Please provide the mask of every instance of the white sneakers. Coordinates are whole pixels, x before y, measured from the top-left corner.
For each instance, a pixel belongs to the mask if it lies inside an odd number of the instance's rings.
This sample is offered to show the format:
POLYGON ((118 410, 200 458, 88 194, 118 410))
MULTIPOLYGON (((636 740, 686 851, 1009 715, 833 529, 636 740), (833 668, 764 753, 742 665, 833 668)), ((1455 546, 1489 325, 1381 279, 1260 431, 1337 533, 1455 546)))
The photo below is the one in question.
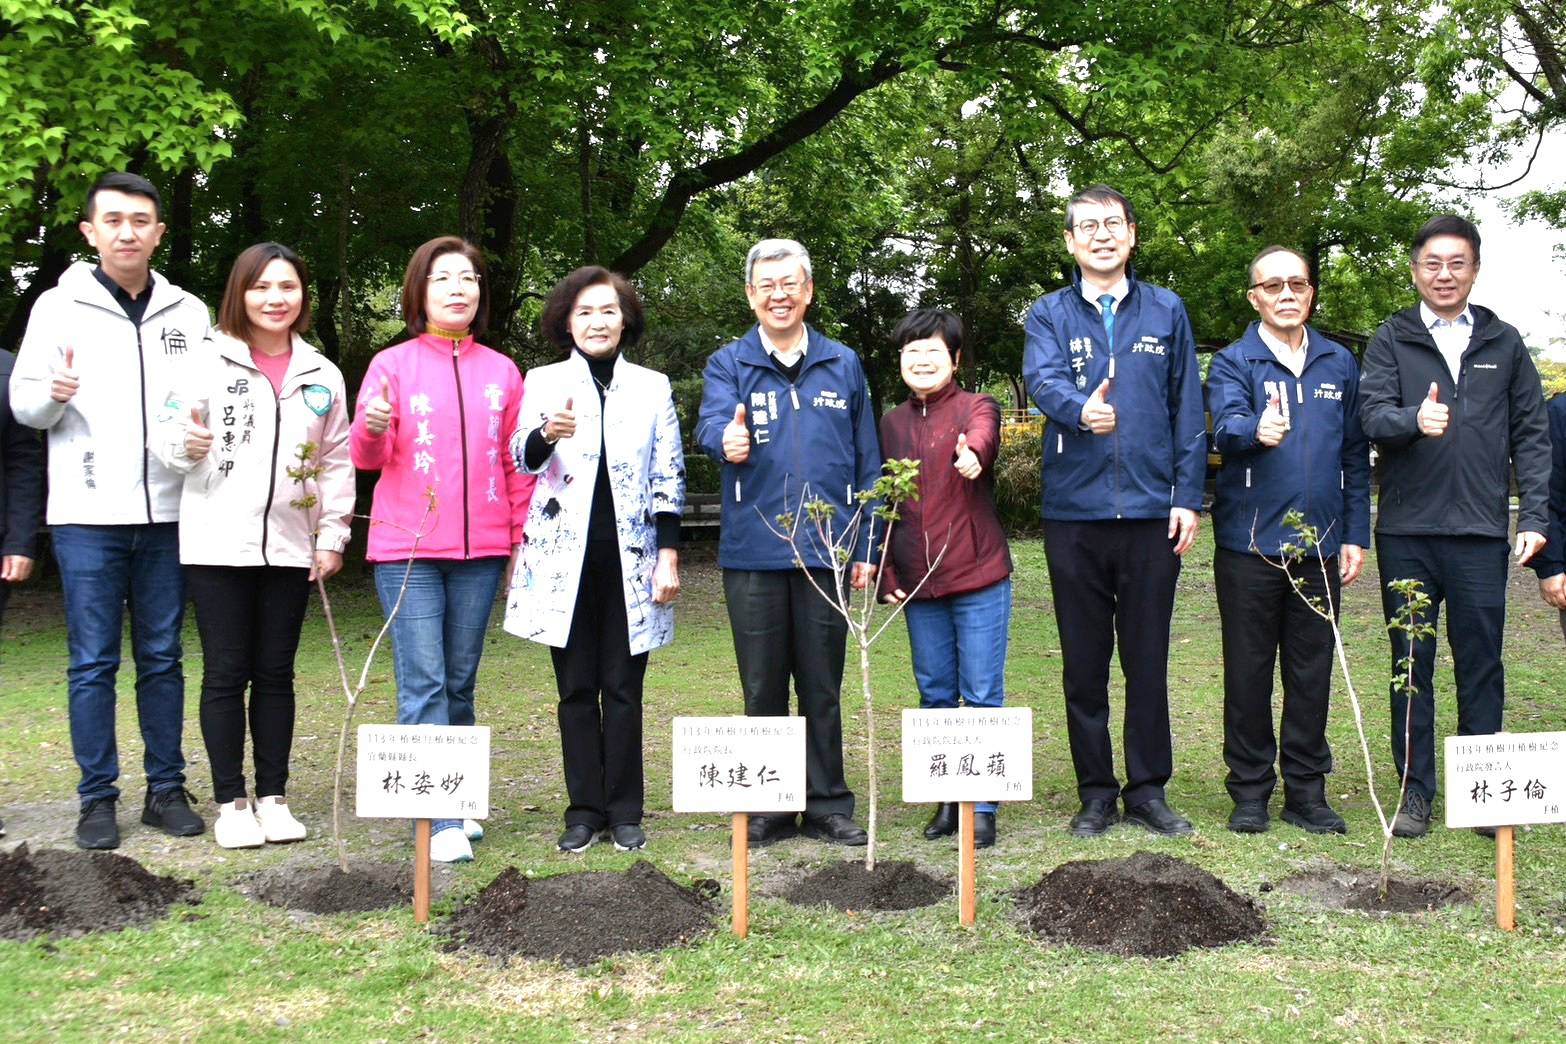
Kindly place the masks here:
POLYGON ((219 815, 213 829, 216 842, 223 848, 232 849, 260 847, 265 843, 266 837, 253 809, 244 797, 219 805, 219 815))
POLYGON ((307 836, 306 828, 291 814, 283 796, 260 797, 253 806, 245 797, 219 805, 219 815, 213 829, 216 841, 222 847, 230 849, 261 847, 266 842, 278 843, 302 840, 307 836))
POLYGON ((473 852, 468 838, 462 826, 453 826, 438 831, 432 836, 430 844, 430 859, 435 862, 454 863, 473 861, 473 852))
POLYGON ((258 798, 255 807, 255 816, 260 824, 267 842, 274 843, 283 843, 303 840, 307 835, 306 828, 291 813, 283 796, 264 796, 258 798))
POLYGON ((475 820, 465 818, 462 822, 462 829, 465 836, 470 842, 475 841, 482 840, 484 836, 484 828, 482 824, 475 820))

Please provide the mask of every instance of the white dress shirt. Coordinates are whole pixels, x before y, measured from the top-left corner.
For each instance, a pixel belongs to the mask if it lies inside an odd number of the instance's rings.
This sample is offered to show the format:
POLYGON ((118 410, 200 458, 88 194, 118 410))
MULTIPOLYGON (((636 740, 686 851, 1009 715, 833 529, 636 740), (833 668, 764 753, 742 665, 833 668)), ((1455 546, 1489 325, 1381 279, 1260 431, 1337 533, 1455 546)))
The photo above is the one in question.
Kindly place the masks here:
POLYGON ((1461 358, 1470 341, 1473 328, 1473 319, 1471 311, 1466 305, 1462 313, 1450 322, 1438 316, 1422 301, 1419 307, 1421 319, 1428 330, 1446 364, 1454 383, 1458 380, 1461 358))

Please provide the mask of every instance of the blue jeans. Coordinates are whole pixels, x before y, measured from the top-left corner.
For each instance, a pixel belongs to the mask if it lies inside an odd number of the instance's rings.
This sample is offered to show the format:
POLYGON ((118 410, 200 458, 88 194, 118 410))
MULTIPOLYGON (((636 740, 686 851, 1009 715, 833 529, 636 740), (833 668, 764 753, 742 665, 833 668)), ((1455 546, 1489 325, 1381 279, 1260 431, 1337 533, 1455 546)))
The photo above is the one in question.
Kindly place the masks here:
MULTIPOLYGON (((398 693, 398 724, 475 725, 474 691, 485 635, 506 559, 499 557, 463 560, 414 559, 410 574, 408 561, 374 564, 375 585, 384 612, 390 613, 407 574, 407 588, 391 628, 398 693)), ((435 831, 460 824, 453 820, 436 820, 431 828, 435 831)))
POLYGON ((158 793, 183 787, 185 762, 181 747, 184 701, 181 636, 185 588, 179 559, 177 522, 145 525, 53 525, 52 542, 62 581, 68 639, 68 711, 73 750, 82 775, 77 792, 82 803, 104 798, 117 799, 119 768, 115 729, 117 671, 120 665, 124 610, 129 607, 139 723, 144 745, 144 771, 149 792, 158 793))
MULTIPOLYGON (((922 709, 953 709, 962 704, 975 707, 1000 707, 1004 705, 1004 672, 1011 601, 1011 582, 1009 577, 985 588, 941 598, 911 600, 903 607, 910 641, 913 670, 921 697, 922 709)), ((978 802, 975 810, 994 813, 996 805, 991 802, 978 802)))

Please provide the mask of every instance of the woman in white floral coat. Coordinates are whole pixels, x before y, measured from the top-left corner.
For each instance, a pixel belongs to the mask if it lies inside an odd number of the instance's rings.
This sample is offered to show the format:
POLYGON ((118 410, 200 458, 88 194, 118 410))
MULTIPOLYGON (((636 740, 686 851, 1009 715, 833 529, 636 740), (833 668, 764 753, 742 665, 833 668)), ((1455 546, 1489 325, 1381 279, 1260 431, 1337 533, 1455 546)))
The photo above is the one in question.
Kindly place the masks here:
POLYGON ((677 543, 684 495, 684 460, 668 377, 625 360, 620 349, 637 344, 644 326, 642 304, 624 277, 592 265, 570 273, 549 293, 541 322, 546 336, 569 355, 561 362, 529 371, 511 450, 520 468, 538 477, 525 528, 524 546, 512 580, 504 625, 510 633, 551 646, 560 702, 558 712, 569 804, 559 850, 582 852, 607 828, 618 850, 643 847, 642 686, 649 651, 673 640, 673 601, 679 591, 677 543))

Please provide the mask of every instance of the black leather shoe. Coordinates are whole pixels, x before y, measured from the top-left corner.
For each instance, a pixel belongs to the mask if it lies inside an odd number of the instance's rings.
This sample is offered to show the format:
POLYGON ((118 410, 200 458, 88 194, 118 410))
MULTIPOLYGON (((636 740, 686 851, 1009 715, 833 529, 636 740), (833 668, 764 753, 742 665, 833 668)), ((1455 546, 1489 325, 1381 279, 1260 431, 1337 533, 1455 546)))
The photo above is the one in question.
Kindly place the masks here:
POLYGON ((748 820, 748 844, 752 847, 763 847, 797 835, 796 821, 794 815, 751 815, 748 820))
POLYGON ((156 826, 171 836, 184 837, 199 835, 205 830, 204 821, 191 808, 192 795, 182 786, 168 790, 148 793, 141 818, 143 825, 156 826))
POLYGON ((834 844, 848 846, 862 846, 868 843, 868 834, 847 816, 840 813, 834 813, 822 817, 806 816, 802 832, 804 836, 834 844))
POLYGON ((1402 838, 1415 838, 1424 836, 1428 832, 1431 813, 1430 802, 1420 794, 1408 791, 1394 820, 1392 835, 1402 838))
POLYGON ((992 812, 985 812, 975 811, 974 816, 974 843, 976 849, 992 848, 996 841, 996 814, 992 812))
POLYGON ((630 851, 642 849, 646 844, 646 836, 642 827, 638 824, 620 824, 612 827, 610 831, 614 846, 617 851, 630 851))
POLYGON ((557 843, 557 847, 561 852, 580 853, 588 849, 597 839, 598 831, 584 824, 573 824, 568 826, 561 835, 557 843))
POLYGON ((1267 802, 1260 799, 1237 801, 1228 820, 1227 829, 1233 832, 1253 834, 1266 832, 1270 827, 1270 821, 1267 802))
POLYGON ((1153 798, 1126 809, 1122 819, 1126 822, 1139 825, 1154 833, 1166 836, 1177 836, 1191 834, 1193 829, 1191 823, 1181 815, 1170 808, 1163 798, 1153 798))
POLYGON ((928 840, 934 840, 954 834, 958 828, 958 805, 954 803, 941 803, 936 805, 934 813, 928 823, 923 830, 923 837, 928 840))
POLYGON ((1322 800, 1306 803, 1286 803, 1281 816, 1283 821, 1314 834, 1347 834, 1347 827, 1344 819, 1322 800))
POLYGON ((115 817, 116 802, 114 798, 100 798, 88 802, 81 810, 76 830, 76 843, 79 848, 90 850, 104 850, 117 848, 121 841, 115 817))
POLYGON ((1071 819, 1069 829, 1073 836, 1082 838, 1098 836, 1106 832, 1118 819, 1115 803, 1112 799, 1090 799, 1083 802, 1079 812, 1071 819))

